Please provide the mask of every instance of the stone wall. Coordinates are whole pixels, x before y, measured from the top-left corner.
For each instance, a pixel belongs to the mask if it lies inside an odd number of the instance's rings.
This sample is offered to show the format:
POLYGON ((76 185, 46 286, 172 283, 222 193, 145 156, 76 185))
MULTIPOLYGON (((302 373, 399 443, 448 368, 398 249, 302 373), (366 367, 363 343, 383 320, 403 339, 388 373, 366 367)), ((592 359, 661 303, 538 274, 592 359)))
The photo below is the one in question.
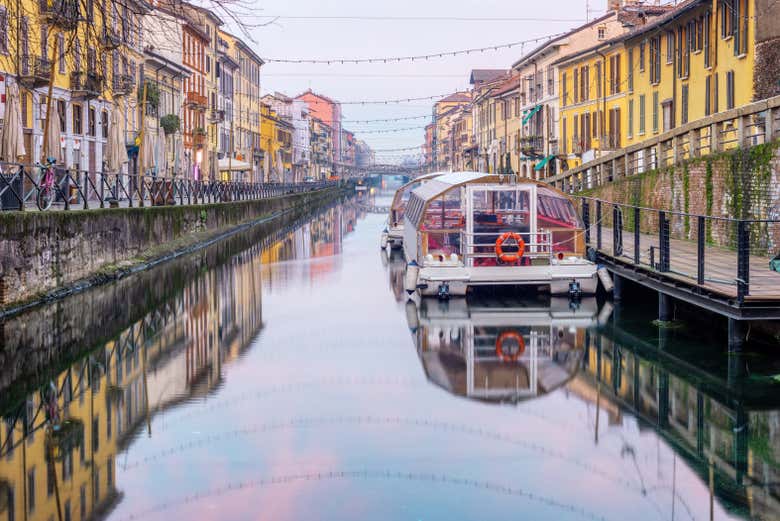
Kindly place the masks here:
MULTIPOLYGON (((695 215, 758 220, 780 220, 780 152, 777 141, 747 149, 734 150, 687 161, 676 166, 623 178, 581 193, 606 201, 691 214, 694 216, 670 215, 672 237, 696 240, 698 232, 695 215)), ((780 246, 780 224, 755 224, 750 227, 752 245, 756 252, 776 251, 780 246)), ((732 220, 707 220, 706 238, 709 243, 733 248, 736 243, 736 226, 732 220)), ((657 212, 641 211, 640 229, 644 232, 657 233, 657 212)), ((623 219, 626 229, 633 229, 633 214, 625 211, 623 219)), ((611 226, 612 218, 611 210, 604 210, 602 222, 611 226)), ((595 220, 595 210, 591 210, 591 221, 595 220)))
POLYGON ((5 307, 27 301, 115 266, 136 261, 142 257, 174 247, 176 242, 200 233, 205 237, 210 232, 215 233, 266 216, 296 208, 307 208, 333 195, 339 189, 333 188, 320 191, 255 201, 244 201, 194 206, 104 209, 75 211, 25 212, 9 212, 0 214, 0 306, 5 307))

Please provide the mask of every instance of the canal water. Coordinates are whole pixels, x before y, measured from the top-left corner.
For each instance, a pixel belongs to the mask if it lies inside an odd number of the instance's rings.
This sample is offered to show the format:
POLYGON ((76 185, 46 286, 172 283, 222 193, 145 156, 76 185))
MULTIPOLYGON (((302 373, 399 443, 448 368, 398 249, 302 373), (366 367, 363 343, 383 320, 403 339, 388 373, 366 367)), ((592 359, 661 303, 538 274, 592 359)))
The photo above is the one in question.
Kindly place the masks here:
POLYGON ((369 201, 346 200, 337 205, 237 236, 184 259, 5 321, 0 356, 0 520, 148 519, 327 520, 682 519, 780 519, 780 398, 776 362, 749 348, 740 356, 727 356, 721 337, 693 327, 660 331, 652 325, 652 306, 628 302, 619 306, 590 299, 577 302, 526 295, 483 293, 465 300, 407 302, 403 290, 403 259, 377 248, 385 217, 367 207, 390 202, 381 195, 369 201))

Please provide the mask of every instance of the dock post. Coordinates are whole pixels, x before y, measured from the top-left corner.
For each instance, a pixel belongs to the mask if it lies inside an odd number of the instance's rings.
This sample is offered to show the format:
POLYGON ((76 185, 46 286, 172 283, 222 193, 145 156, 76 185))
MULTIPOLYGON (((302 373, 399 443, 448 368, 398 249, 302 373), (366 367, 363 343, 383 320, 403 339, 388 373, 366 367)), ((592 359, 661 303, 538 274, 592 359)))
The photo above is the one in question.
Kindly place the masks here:
POLYGON ((741 351, 746 335, 745 326, 745 322, 732 318, 728 318, 728 349, 729 353, 732 353, 741 351))
POLYGON ((659 292, 658 295, 658 322, 668 322, 672 320, 672 300, 670 296, 666 294, 659 292))

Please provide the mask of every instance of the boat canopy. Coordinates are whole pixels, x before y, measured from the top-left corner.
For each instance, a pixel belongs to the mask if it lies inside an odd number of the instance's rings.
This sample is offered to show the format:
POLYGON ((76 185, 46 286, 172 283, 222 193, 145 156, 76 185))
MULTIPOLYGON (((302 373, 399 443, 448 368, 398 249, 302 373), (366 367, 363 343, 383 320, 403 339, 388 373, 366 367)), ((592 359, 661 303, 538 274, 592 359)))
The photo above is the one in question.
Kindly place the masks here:
POLYGON ((436 172, 418 176, 402 186, 397 190, 392 203, 392 208, 398 208, 403 207, 408 200, 411 189, 415 188, 415 185, 428 181, 444 174, 444 172, 436 172))

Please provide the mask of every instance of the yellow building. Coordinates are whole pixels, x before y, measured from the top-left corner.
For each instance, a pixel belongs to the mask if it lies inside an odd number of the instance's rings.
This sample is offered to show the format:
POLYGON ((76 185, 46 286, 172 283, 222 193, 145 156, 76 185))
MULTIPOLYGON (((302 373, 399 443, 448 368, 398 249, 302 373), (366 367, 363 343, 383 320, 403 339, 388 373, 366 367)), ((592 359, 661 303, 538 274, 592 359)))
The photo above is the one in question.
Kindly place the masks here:
POLYGON ((239 38, 223 30, 219 30, 220 37, 227 41, 232 53, 232 57, 239 65, 238 69, 233 76, 234 89, 233 94, 233 141, 235 148, 236 159, 252 164, 252 175, 250 181, 260 181, 263 157, 260 134, 261 130, 260 116, 261 112, 260 79, 260 71, 264 61, 246 44, 239 38))
MULTIPOLYGON (((561 116, 560 121, 561 153, 566 162, 563 168, 573 168, 604 153, 634 144, 692 121, 766 97, 779 94, 780 67, 772 57, 777 53, 780 30, 776 22, 780 14, 780 5, 772 0, 688 0, 667 13, 653 19, 625 34, 557 61, 559 69, 561 116), (757 69, 758 60, 764 65, 757 69)), ((640 159, 650 165, 656 160, 650 157, 640 159)))
POLYGON ((573 168, 601 153, 614 150, 624 146, 623 132, 626 127, 626 53, 623 41, 620 37, 566 57, 556 63, 559 67, 560 133, 560 152, 564 169, 573 168))
POLYGON ((771 0, 696 0, 685 3, 668 15, 629 34, 625 40, 627 68, 626 84, 627 102, 626 126, 623 133, 625 145, 630 145, 694 120, 752 102, 757 96, 754 88, 756 71, 756 6, 763 4, 768 8, 762 12, 777 23, 780 10, 771 0))
POLYGON ((260 140, 263 153, 263 161, 262 178, 263 182, 283 182, 292 169, 292 137, 294 129, 293 125, 277 115, 267 103, 261 103, 261 123, 260 140))
POLYGON ((112 3, 105 12, 96 2, 82 2, 71 0, 36 2, 26 0, 19 2, 5 2, 0 6, 3 40, 0 44, 0 71, 5 79, 2 90, 11 82, 19 84, 27 163, 42 159, 43 127, 50 78, 53 68, 52 108, 60 117, 62 163, 68 167, 93 172, 102 171, 108 130, 109 112, 115 100, 125 110, 125 132, 130 144, 139 128, 140 116, 135 98, 143 62, 141 18, 148 9, 146 2, 112 3))

